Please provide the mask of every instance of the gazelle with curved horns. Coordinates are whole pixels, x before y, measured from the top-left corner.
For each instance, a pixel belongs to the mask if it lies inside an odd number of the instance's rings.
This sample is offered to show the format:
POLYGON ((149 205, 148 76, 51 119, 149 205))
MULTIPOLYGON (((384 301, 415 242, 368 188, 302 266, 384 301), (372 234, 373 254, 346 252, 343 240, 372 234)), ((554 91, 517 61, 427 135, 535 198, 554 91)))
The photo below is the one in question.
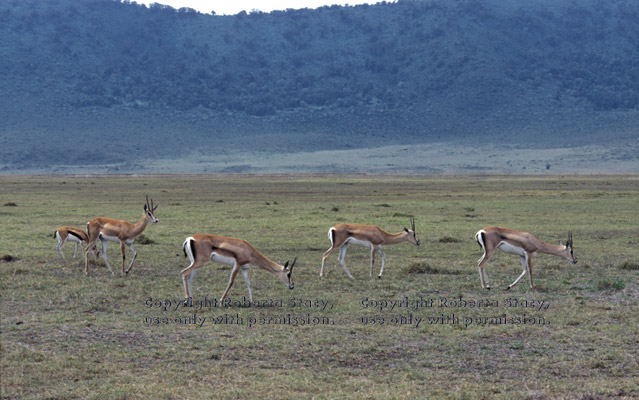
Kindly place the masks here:
POLYGON ((297 258, 295 258, 290 266, 288 261, 283 265, 274 262, 264 256, 245 240, 231 238, 222 236, 203 234, 196 234, 186 238, 182 246, 184 253, 189 259, 191 264, 181 271, 185 293, 185 305, 191 298, 190 290, 196 271, 210 260, 232 266, 229 282, 220 300, 221 302, 225 299, 239 272, 243 275, 248 291, 250 301, 252 301, 252 294, 248 277, 248 271, 251 266, 257 266, 275 275, 290 289, 294 289, 294 283, 291 277, 292 271, 297 258))
POLYGON ((562 257, 570 261, 574 264, 578 262, 574 256, 573 251, 573 245, 572 232, 569 233, 569 238, 565 245, 551 245, 540 240, 530 233, 506 228, 496 227, 487 227, 477 232, 475 238, 479 245, 483 249, 484 253, 478 261, 478 265, 481 283, 483 288, 490 289, 485 270, 485 266, 498 248, 506 253, 519 255, 522 263, 523 271, 519 277, 505 289, 507 290, 517 284, 524 275, 528 274, 529 278, 530 288, 534 289, 532 274, 532 258, 538 253, 544 253, 562 257))
POLYGON ((402 232, 395 234, 388 233, 376 226, 355 224, 339 224, 330 228, 328 232, 328 236, 332 246, 324 253, 319 277, 323 277, 325 261, 338 247, 340 250, 339 257, 339 261, 347 275, 350 279, 354 279, 344 262, 346 251, 349 244, 359 245, 369 247, 371 251, 370 278, 372 277, 375 258, 375 253, 382 254, 382 264, 380 272, 378 276, 381 280, 385 264, 385 255, 382 249, 382 245, 387 245, 405 242, 409 242, 419 246, 421 242, 416 238, 414 218, 411 218, 411 229, 404 228, 402 232))
MULTIPOLYGON (((85 251, 84 245, 88 244, 88 235, 83 230, 68 226, 64 226, 57 229, 54 233, 53 237, 57 239, 58 243, 56 249, 58 253, 58 257, 65 258, 61 250, 63 245, 68 241, 74 243, 74 251, 73 258, 76 257, 78 246, 80 244, 83 255, 85 251)), ((90 249, 96 258, 100 253, 95 245, 90 249)))
POLYGON ((88 248, 85 251, 85 274, 88 275, 88 249, 95 244, 99 238, 102 244, 102 256, 111 273, 114 274, 113 270, 107 260, 106 254, 108 241, 120 243, 122 258, 122 273, 125 273, 125 244, 133 253, 133 257, 126 271, 126 275, 131 270, 133 263, 136 259, 137 253, 132 245, 136 237, 142 233, 149 222, 155 223, 159 222, 154 213, 158 206, 153 204, 153 199, 149 204, 149 199, 147 195, 143 214, 140 220, 135 224, 126 221, 109 218, 95 218, 87 223, 87 230, 89 238, 88 248))

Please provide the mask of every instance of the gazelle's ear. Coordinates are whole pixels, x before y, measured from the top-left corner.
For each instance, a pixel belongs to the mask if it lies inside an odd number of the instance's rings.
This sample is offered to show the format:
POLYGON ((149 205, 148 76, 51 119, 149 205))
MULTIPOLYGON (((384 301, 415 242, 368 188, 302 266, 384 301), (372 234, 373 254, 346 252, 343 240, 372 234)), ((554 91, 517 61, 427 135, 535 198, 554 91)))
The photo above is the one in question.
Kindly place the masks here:
POLYGON ((409 231, 405 226, 403 229, 405 232, 409 232, 409 231))
POLYGON ((148 207, 146 203, 144 206, 144 211, 147 211, 148 209, 148 207))

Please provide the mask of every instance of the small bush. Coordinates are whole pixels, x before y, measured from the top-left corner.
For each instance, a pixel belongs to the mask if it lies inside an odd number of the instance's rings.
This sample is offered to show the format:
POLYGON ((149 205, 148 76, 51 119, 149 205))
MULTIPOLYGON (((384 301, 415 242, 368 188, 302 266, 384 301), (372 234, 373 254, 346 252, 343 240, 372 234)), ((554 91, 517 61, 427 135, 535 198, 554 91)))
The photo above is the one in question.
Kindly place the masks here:
POLYGON ((440 274, 440 269, 433 267, 429 264, 425 262, 414 262, 409 265, 407 269, 407 273, 412 274, 440 274))
POLYGON ((156 242, 145 235, 144 234, 140 234, 136 239, 135 242, 142 245, 155 244, 156 242))
POLYGON ((625 282, 621 279, 605 278, 607 279, 604 279, 599 281, 597 286, 599 290, 604 290, 608 291, 617 290, 615 291, 623 290, 625 287, 625 282))
POLYGON ((458 239, 449 236, 445 236, 439 239, 439 243, 459 243, 462 241, 458 239))
POLYGON ((11 255, 8 254, 1 256, 0 260, 6 262, 11 262, 16 261, 19 259, 11 255))
POLYGON ((18 205, 14 202, 8 202, 4 204, 4 206, 11 207, 15 207, 18 205))

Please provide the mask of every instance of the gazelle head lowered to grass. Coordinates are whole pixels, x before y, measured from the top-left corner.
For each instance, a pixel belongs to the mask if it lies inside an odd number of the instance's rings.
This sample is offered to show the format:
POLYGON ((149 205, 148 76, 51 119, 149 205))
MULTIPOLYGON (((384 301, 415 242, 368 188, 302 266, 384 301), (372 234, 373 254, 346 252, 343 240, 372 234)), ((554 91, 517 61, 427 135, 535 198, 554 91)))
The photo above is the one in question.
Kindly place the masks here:
POLYGON ((405 231, 408 235, 406 240, 418 246, 420 245, 420 242, 416 236, 415 227, 415 221, 413 217, 412 216, 410 220, 411 224, 411 229, 404 228, 404 233, 405 231))
POLYGON ((573 240, 572 231, 570 231, 569 234, 568 240, 567 240, 565 245, 563 245, 564 249, 563 250, 559 255, 563 256, 574 264, 576 264, 578 261, 574 255, 573 248, 573 240))

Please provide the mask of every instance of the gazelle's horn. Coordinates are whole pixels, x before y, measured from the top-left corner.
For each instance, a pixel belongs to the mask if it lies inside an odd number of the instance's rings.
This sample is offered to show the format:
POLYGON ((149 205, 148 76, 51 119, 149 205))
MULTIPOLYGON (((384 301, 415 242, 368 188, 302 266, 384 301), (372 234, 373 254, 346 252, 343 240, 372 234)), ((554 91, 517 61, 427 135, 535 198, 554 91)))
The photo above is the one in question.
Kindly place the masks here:
POLYGON ((296 262, 297 258, 298 257, 295 257, 292 263, 289 268, 289 274, 291 273, 294 266, 296 262))

